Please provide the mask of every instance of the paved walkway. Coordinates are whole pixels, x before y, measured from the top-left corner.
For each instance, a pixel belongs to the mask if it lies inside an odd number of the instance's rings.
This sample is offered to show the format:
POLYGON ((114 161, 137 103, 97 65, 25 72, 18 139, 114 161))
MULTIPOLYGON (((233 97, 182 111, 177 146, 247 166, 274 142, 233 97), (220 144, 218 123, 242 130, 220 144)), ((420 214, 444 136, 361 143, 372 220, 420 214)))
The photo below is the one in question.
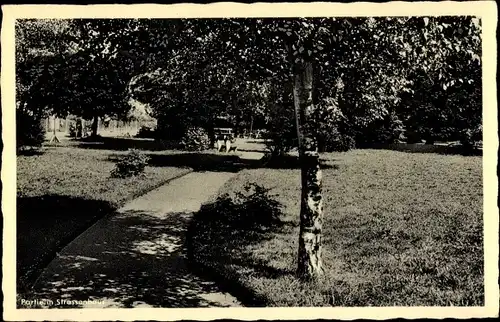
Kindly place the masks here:
POLYGON ((193 172, 132 201, 119 210, 118 214, 101 220, 67 246, 47 268, 35 284, 31 298, 51 300, 53 304, 48 308, 74 307, 90 307, 95 308, 118 307, 218 307, 241 306, 235 298, 219 289, 215 283, 203 279, 191 273, 186 266, 184 243, 187 224, 192 214, 200 209, 201 204, 217 193, 218 189, 235 173, 219 172, 193 172), (63 299, 81 301, 91 300, 94 302, 63 303, 63 299))

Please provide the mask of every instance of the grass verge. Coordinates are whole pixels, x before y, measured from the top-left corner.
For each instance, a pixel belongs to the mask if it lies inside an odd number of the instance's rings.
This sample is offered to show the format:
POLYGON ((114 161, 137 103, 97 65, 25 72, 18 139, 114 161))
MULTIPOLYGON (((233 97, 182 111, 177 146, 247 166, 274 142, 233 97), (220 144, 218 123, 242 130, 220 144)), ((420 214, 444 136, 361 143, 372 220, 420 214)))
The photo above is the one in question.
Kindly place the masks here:
POLYGON ((482 157, 409 153, 381 150, 356 150, 346 153, 332 153, 321 156, 329 166, 323 173, 325 206, 323 250, 325 273, 323 278, 314 283, 302 283, 295 278, 300 187, 300 171, 295 169, 248 169, 241 172, 222 189, 220 199, 202 209, 195 217, 189 232, 189 258, 203 271, 224 278, 226 285, 235 284, 246 304, 277 306, 478 306, 484 305, 482 219, 482 157), (267 197, 257 198, 261 206, 247 206, 253 195, 239 196, 249 183, 257 183, 267 191, 267 197), (280 209, 278 215, 279 221, 265 223, 275 211, 264 207, 272 200, 277 201, 272 208, 280 209), (240 220, 242 213, 246 213, 257 225, 240 220))
POLYGON ((17 272, 18 292, 22 292, 29 288, 41 271, 64 246, 102 217, 112 212, 127 201, 148 192, 172 179, 191 171, 186 167, 151 166, 146 168, 144 175, 125 179, 111 178, 110 173, 114 166, 110 158, 126 152, 104 150, 82 149, 71 147, 59 147, 57 148, 45 148, 43 153, 27 156, 18 156, 17 161, 17 272))

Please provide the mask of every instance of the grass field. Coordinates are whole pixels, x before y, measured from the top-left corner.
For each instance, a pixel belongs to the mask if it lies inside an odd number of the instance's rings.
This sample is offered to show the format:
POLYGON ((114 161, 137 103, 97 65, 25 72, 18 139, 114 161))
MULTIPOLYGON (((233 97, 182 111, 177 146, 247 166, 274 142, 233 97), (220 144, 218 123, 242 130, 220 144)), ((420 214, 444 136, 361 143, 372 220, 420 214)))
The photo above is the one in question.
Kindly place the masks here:
POLYGON ((245 184, 254 182, 270 190, 269 194, 277 196, 234 200, 223 198, 199 212, 190 230, 190 256, 194 264, 218 276, 224 276, 254 297, 253 301, 271 306, 461 306, 484 305, 482 231, 482 158, 446 155, 411 153, 382 150, 357 150, 344 153, 323 154, 326 165, 323 173, 325 206, 323 252, 325 276, 313 285, 299 282, 294 275, 298 243, 298 222, 300 187, 300 171, 296 169, 249 169, 241 172, 222 189, 221 196, 244 192, 245 184), (277 210, 264 207, 273 198, 281 204, 280 223, 249 225, 247 221, 226 219, 231 217, 240 218, 242 212, 253 208, 254 221, 264 222, 277 210))
MULTIPOLYGON (((146 167, 144 175, 126 179, 110 178, 110 171, 115 167, 110 157, 115 157, 126 152, 101 149, 83 149, 75 147, 46 147, 41 154, 29 156, 18 156, 17 161, 17 258, 18 292, 29 286, 40 272, 61 248, 86 229, 99 218, 110 213, 124 202, 134 197, 142 194, 160 185, 170 179, 190 171, 187 167, 153 166, 146 167)), ((166 152, 156 152, 160 155, 169 154, 166 152)))

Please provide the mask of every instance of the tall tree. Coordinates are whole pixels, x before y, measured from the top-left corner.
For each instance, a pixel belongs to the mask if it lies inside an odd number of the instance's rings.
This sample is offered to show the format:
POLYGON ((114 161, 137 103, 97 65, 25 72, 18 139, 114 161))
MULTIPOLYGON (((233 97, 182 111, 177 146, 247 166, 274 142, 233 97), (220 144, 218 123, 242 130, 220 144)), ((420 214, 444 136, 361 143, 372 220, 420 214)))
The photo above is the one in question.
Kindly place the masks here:
POLYGON ((294 64, 294 102, 296 110, 297 133, 298 137, 299 152, 299 156, 301 167, 301 178, 302 190, 301 195, 300 228, 298 258, 298 275, 307 279, 322 274, 322 259, 321 257, 322 243, 323 202, 321 189, 322 185, 322 174, 319 161, 318 143, 315 135, 314 126, 312 121, 314 113, 313 92, 313 63, 305 58, 294 64))
POLYGON ((54 19, 22 19, 16 21, 15 29, 16 37, 16 96, 18 108, 28 109, 33 113, 42 115, 53 111, 47 110, 50 104, 51 90, 53 84, 57 81, 54 76, 58 65, 68 55, 69 51, 65 36, 67 32, 68 26, 65 21, 54 19))
MULTIPOLYGON (((347 128, 352 127, 358 132, 357 138, 361 139, 382 126, 392 129, 401 125, 401 120, 407 121, 408 110, 395 108, 414 90, 415 76, 420 74, 433 80, 436 75, 445 75, 438 84, 446 90, 453 82, 453 75, 476 57, 477 35, 467 35, 468 40, 460 40, 446 20, 428 20, 424 18, 370 18, 350 19, 316 18, 311 19, 213 19, 180 21, 172 30, 168 25, 158 26, 157 32, 170 35, 175 31, 175 45, 160 41, 166 54, 151 70, 159 66, 164 70, 148 80, 149 84, 138 91, 157 106, 158 111, 185 115, 189 122, 200 122, 207 125, 216 113, 229 112, 235 114, 243 106, 237 102, 249 94, 254 95, 251 90, 242 95, 248 82, 264 83, 276 87, 263 95, 269 98, 277 93, 286 108, 290 96, 290 109, 294 107, 302 181, 298 273, 305 280, 321 275, 321 228, 322 218, 321 173, 318 150, 318 124, 320 108, 329 103, 328 112, 345 117, 347 128), (463 62, 443 73, 443 66, 455 59, 463 62), (457 44, 461 55, 451 55, 457 44), (202 119, 195 115, 206 115, 202 119)), ((448 106, 458 109, 457 98, 447 97, 448 106)), ((413 95, 419 101, 430 88, 419 88, 421 95, 413 95)), ((456 94, 467 92, 464 84, 456 94)), ((455 79, 461 84, 469 81, 455 79)))
POLYGON ((125 116, 131 107, 128 103, 126 93, 127 86, 134 73, 147 60, 138 58, 133 51, 132 45, 142 40, 138 33, 139 29, 137 20, 133 19, 76 19, 70 21, 68 35, 72 48, 72 56, 60 67, 60 79, 67 82, 59 85, 60 96, 64 98, 64 104, 69 107, 69 112, 80 117, 93 120, 91 130, 93 136, 97 135, 99 118, 106 116, 116 116, 121 117, 125 116))
POLYGON ((323 212, 322 183, 322 172, 320 167, 318 145, 314 122, 316 109, 313 101, 314 87, 314 64, 325 45, 323 41, 325 37, 330 40, 330 31, 323 26, 324 20, 320 19, 313 20, 299 19, 291 21, 286 21, 279 25, 278 30, 282 32, 286 42, 293 80, 293 92, 299 153, 299 159, 301 167, 301 198, 299 244, 298 255, 298 265, 297 272, 299 277, 303 279, 314 279, 323 274, 322 259, 322 234, 323 212))

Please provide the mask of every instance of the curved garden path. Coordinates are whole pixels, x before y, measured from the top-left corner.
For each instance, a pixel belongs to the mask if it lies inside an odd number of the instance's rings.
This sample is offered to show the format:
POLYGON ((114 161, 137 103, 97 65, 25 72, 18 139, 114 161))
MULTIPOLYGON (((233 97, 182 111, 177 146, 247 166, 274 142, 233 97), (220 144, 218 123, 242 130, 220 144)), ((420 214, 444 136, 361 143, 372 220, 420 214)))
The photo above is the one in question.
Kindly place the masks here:
POLYGON ((68 245, 49 265, 38 279, 29 297, 41 301, 42 307, 52 308, 71 307, 91 307, 95 308, 116 307, 228 307, 241 305, 234 297, 225 292, 213 282, 194 275, 188 268, 184 243, 186 229, 192 213, 198 211, 202 204, 214 196, 223 184, 233 176, 235 172, 192 172, 130 202, 113 215, 102 219, 68 245), (92 300, 92 302, 65 302, 62 300, 75 301, 85 301, 92 300))

